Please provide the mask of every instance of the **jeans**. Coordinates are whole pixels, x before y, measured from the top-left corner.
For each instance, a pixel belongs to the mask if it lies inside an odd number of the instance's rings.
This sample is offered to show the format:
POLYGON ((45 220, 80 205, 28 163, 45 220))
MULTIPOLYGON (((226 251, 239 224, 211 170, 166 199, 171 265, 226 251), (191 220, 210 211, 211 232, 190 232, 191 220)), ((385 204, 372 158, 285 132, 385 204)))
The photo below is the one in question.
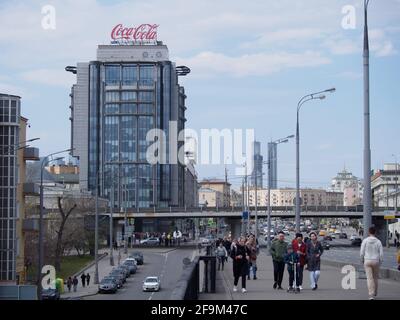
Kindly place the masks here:
POLYGON ((364 266, 367 278, 367 283, 369 295, 371 297, 373 297, 377 296, 378 286, 379 265, 379 262, 374 260, 367 260, 364 262, 364 266))
POLYGON ((250 271, 254 272, 253 273, 253 276, 255 279, 257 270, 257 266, 256 262, 252 262, 250 269, 250 271))
POLYGON ((297 286, 302 286, 303 282, 303 276, 304 266, 298 266, 296 270, 297 274, 296 273, 297 278, 296 276, 296 282, 297 286))
POLYGON ((282 283, 285 266, 285 263, 282 261, 273 261, 274 273, 274 282, 278 284, 279 288, 280 287, 282 283))
POLYGON ((320 271, 318 270, 314 271, 310 271, 310 278, 311 288, 315 288, 316 284, 317 285, 320 274, 320 271))
POLYGON ((224 268, 225 256, 218 256, 218 270, 220 270, 221 269, 221 265, 222 265, 222 270, 224 270, 224 268))

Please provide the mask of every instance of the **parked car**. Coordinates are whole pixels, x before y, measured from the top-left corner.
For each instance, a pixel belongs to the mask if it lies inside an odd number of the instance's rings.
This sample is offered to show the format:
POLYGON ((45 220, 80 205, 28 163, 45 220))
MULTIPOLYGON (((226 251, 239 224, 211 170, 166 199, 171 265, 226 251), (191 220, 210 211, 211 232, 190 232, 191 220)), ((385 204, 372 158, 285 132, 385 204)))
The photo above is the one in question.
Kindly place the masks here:
POLYGON ((143 291, 158 291, 161 289, 161 285, 159 277, 155 276, 148 276, 150 277, 146 277, 146 278, 143 282, 143 291))
POLYGON ((332 241, 333 239, 331 235, 326 235, 326 237, 325 235, 323 239, 327 241, 332 241))
POLYGON ((131 273, 129 269, 126 265, 125 265, 122 264, 117 267, 114 269, 122 272, 123 272, 125 277, 128 278, 130 277, 131 273))
POLYGON ((118 290, 119 289, 123 287, 124 280, 123 282, 123 276, 120 274, 111 274, 103 278, 103 280, 112 280, 116 282, 117 286, 118 290))
POLYGON ((351 245, 354 246, 361 246, 362 240, 361 238, 357 237, 352 240, 351 241, 351 245))
POLYGON ((120 270, 115 270, 115 269, 111 271, 109 275, 111 276, 115 276, 119 277, 122 281, 122 283, 125 283, 126 282, 126 278, 125 273, 120 270))
POLYGON ((140 241, 140 244, 149 245, 159 245, 160 243, 160 242, 159 238, 155 237, 150 237, 152 238, 147 238, 140 241))
POLYGON ((112 278, 103 278, 99 285, 98 292, 101 293, 115 293, 118 289, 118 284, 116 279, 112 278))
POLYGON ((345 233, 340 233, 339 235, 339 239, 347 239, 347 234, 345 233))
POLYGON ((59 300, 60 298, 60 294, 58 290, 57 289, 53 289, 49 288, 50 289, 43 289, 42 292, 42 300, 59 300))
POLYGON ((137 261, 137 265, 143 265, 144 261, 144 257, 142 252, 136 251, 137 252, 133 252, 129 257, 133 258, 137 261))
POLYGON ((330 235, 331 237, 331 239, 336 239, 336 235, 334 233, 330 235))
POLYGON ((336 229, 335 232, 335 234, 340 235, 342 232, 340 230, 336 229))
POLYGON ((358 237, 358 235, 353 234, 352 236, 351 234, 350 240, 352 241, 358 237))
POLYGON ((129 258, 125 260, 122 265, 127 267, 129 270, 130 274, 135 274, 137 270, 137 267, 136 260, 133 259, 133 258, 129 258))

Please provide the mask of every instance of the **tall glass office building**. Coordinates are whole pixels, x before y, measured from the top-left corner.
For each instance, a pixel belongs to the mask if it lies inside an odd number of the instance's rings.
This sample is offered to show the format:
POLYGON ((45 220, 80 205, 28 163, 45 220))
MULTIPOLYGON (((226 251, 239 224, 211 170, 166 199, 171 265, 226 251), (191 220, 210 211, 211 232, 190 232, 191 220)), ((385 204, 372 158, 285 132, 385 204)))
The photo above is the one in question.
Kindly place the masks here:
POLYGON ((0 281, 15 280, 16 262, 16 220, 18 219, 17 196, 18 173, 17 153, 19 137, 20 107, 20 97, 6 94, 0 94, 0 281))
MULTIPOLYGON (((149 164, 146 158, 146 152, 150 142, 146 141, 146 135, 150 129, 157 128, 164 130, 167 143, 170 137, 169 126, 170 120, 176 123, 178 132, 184 128, 185 120, 185 90, 178 83, 178 72, 174 63, 169 60, 167 47, 160 42, 152 45, 99 45, 97 52, 97 60, 85 63, 78 63, 76 67, 68 67, 67 70, 77 74, 77 82, 71 89, 71 118, 73 155, 79 158, 80 166, 80 183, 81 189, 95 190, 97 184, 100 196, 111 199, 111 192, 114 191, 114 208, 144 208, 153 207, 184 206, 184 166, 180 164, 149 164), (98 183, 95 179, 98 173, 98 183)), ((184 142, 174 145, 166 144, 167 159, 170 152, 177 152, 184 142)))

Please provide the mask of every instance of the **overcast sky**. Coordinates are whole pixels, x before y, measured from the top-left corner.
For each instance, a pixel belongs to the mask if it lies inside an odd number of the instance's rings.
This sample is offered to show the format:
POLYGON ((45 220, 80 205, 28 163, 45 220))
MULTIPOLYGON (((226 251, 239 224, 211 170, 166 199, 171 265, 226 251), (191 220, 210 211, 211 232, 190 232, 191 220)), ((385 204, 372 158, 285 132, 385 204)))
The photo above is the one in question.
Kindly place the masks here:
MULTIPOLYGON (((37 144, 42 155, 70 147, 69 93, 76 76, 64 71, 65 66, 95 59, 97 44, 109 44, 111 30, 118 22, 128 26, 136 26, 142 23, 155 23, 159 25, 158 36, 169 48, 171 60, 189 66, 193 72, 181 80, 187 92, 187 127, 198 130, 202 128, 254 128, 256 137, 262 144, 262 153, 266 155, 267 141, 295 133, 296 103, 305 94, 336 86, 337 91, 322 101, 312 101, 303 107, 301 113, 301 186, 326 187, 334 175, 345 167, 361 178, 363 148, 362 19, 361 0, 282 0, 278 1, 266 0, 239 1, 233 0, 175 0, 119 1, 104 0, 22 1, 3 1, 0 6, 0 92, 20 95, 22 99, 22 113, 30 122, 29 137, 41 137, 37 144), (56 30, 43 30, 41 22, 43 15, 41 11, 43 5, 53 5, 56 10, 56 30), (353 5, 356 9, 355 29, 343 29, 342 24, 344 5, 353 5)), ((393 162, 392 153, 400 159, 400 105, 398 95, 400 83, 400 0, 370 0, 369 19, 371 54, 371 143, 373 168, 383 167, 383 162, 393 162)), ((278 180, 280 186, 293 186, 295 181, 295 145, 294 141, 279 146, 278 180)), ((224 177, 223 166, 197 166, 200 177, 224 177)), ((235 176, 234 166, 228 166, 229 178, 234 185, 240 184, 240 177, 235 176)))

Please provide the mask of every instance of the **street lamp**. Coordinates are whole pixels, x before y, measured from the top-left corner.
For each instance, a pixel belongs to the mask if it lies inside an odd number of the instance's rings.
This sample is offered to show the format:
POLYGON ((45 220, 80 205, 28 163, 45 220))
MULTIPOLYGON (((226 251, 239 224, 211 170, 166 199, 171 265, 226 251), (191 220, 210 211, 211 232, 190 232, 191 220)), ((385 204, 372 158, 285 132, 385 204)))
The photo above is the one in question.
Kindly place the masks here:
POLYGON ((63 157, 59 157, 54 159, 46 160, 50 157, 59 154, 72 151, 74 149, 68 149, 53 153, 46 156, 43 161, 41 165, 40 172, 40 205, 39 228, 39 232, 38 261, 38 299, 41 300, 42 298, 41 294, 42 290, 41 277, 42 279, 43 255, 44 257, 43 244, 43 171, 46 165, 51 162, 63 159, 63 157))
POLYGON ((11 152, 9 151, 13 150, 11 151, 22 149, 28 147, 28 145, 23 146, 19 146, 22 144, 26 144, 26 143, 35 141, 41 139, 39 138, 35 138, 27 140, 26 140, 13 145, 7 146, 2 148, 2 150, 12 149, 7 151, 11 152), (13 149, 16 148, 17 146, 17 149, 13 149))
POLYGON ((268 216, 267 221, 268 219, 267 225, 268 231, 267 235, 268 235, 267 243, 268 249, 268 253, 271 246, 271 203, 270 205, 271 198, 270 194, 272 178, 271 170, 272 154, 272 145, 277 145, 282 143, 286 143, 290 140, 288 139, 294 138, 294 135, 288 135, 290 136, 273 141, 269 144, 268 151, 268 161, 266 162, 268 166, 268 216))
POLYGON ((364 183, 363 206, 363 236, 367 238, 369 227, 371 226, 372 218, 371 213, 372 207, 371 176, 371 161, 370 138, 370 108, 369 85, 369 46, 368 33, 367 12, 369 0, 364 0, 364 35, 363 58, 364 87, 364 151, 363 167, 364 171, 363 173, 364 183))
POLYGON ((300 232, 300 209, 301 211, 300 204, 300 180, 299 157, 299 112, 303 104, 308 101, 318 99, 322 100, 326 98, 325 93, 331 93, 335 92, 336 88, 332 88, 325 90, 306 95, 299 100, 297 107, 297 111, 296 134, 296 232, 300 232))
POLYGON ((398 191, 398 167, 397 156, 394 154, 392 154, 392 156, 395 160, 395 199, 394 204, 395 214, 397 213, 397 209, 398 201, 397 203, 398 191))

